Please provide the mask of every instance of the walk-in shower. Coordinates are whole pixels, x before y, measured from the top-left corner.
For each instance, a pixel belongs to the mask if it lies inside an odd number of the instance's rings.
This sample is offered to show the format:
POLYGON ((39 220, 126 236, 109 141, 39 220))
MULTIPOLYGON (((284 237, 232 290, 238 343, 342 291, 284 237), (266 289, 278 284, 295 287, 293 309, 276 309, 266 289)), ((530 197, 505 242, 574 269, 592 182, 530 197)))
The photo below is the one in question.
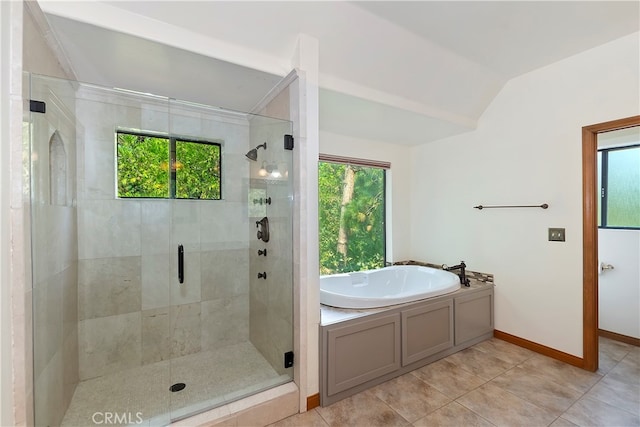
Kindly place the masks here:
POLYGON ((31 207, 34 391, 35 422, 36 426, 118 424, 162 425, 287 382, 292 381, 293 320, 292 263, 292 152, 284 147, 292 128, 289 121, 46 77, 27 76, 33 107, 25 127, 31 207), (279 177, 259 175, 262 162, 278 166, 279 177), (267 225, 270 231, 268 240, 256 235, 267 225))

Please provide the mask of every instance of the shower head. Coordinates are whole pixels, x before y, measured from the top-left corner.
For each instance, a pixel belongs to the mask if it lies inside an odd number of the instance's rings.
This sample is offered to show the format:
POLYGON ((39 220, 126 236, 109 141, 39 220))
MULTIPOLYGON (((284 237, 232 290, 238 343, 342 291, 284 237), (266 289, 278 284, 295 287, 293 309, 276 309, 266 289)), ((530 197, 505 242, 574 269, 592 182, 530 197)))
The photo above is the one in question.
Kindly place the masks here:
POLYGON ((246 153, 246 157, 251 160, 254 161, 258 160, 257 159, 257 152, 258 148, 264 148, 266 151, 267 145, 267 144, 265 141, 264 143, 259 145, 253 149, 246 153))

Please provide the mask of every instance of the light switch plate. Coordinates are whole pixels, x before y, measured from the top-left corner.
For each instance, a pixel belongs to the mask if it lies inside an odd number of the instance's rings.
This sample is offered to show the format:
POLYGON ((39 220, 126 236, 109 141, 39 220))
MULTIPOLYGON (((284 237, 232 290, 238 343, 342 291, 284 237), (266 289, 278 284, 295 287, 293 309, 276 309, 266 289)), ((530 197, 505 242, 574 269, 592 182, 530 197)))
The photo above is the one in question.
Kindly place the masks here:
POLYGON ((565 240, 565 228, 549 228, 548 231, 548 240, 551 241, 559 241, 564 242, 565 240))

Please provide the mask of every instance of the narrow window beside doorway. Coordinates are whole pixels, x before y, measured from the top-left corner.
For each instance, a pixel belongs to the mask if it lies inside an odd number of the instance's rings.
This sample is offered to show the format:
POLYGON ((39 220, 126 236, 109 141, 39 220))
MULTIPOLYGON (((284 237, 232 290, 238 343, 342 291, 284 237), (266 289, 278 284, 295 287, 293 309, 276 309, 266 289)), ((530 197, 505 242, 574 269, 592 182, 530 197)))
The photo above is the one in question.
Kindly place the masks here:
POLYGON ((640 229, 640 144, 622 147, 608 148, 598 150, 598 176, 601 200, 598 211, 598 227, 606 228, 640 229))

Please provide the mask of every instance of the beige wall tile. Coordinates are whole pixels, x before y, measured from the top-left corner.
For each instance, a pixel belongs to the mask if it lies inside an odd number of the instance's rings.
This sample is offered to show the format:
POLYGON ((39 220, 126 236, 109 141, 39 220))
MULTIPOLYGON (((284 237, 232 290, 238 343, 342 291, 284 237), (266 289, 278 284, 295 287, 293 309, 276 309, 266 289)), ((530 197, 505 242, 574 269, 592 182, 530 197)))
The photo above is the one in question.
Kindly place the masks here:
POLYGON ((127 200, 97 200, 93 201, 78 202, 78 209, 79 237, 78 242, 79 258, 83 259, 134 256, 139 256, 141 252, 140 247, 140 233, 141 227, 140 202, 127 200))
POLYGON ((211 251, 202 253, 202 275, 203 279, 202 300, 210 300, 230 297, 247 293, 248 291, 248 276, 247 267, 248 263, 248 250, 229 250, 225 251, 211 251))
POLYGON ((142 310, 147 310, 155 308, 166 307, 170 305, 170 283, 173 283, 170 279, 170 264, 168 261, 168 255, 143 255, 141 258, 141 290, 142 294, 141 298, 142 310))
POLYGON ((106 258, 96 259, 84 259, 79 261, 79 283, 78 287, 79 293, 79 319, 83 320, 139 311, 141 310, 141 256, 133 257, 106 258))
POLYGON ((34 300, 33 305, 34 321, 34 375, 38 379, 45 367, 60 349, 62 344, 62 287, 60 275, 56 275, 47 283, 39 286, 33 289, 34 300))
POLYGON ((171 322, 170 307, 142 311, 142 364, 146 364, 163 360, 169 359, 172 353, 171 326, 171 322))
POLYGON ((244 294, 235 297, 204 301, 201 303, 202 311, 202 350, 213 350, 228 345, 243 342, 249 340, 249 311, 248 294, 244 294))
POLYGON ((176 200, 172 202, 171 219, 171 244, 175 246, 182 244, 186 251, 200 251, 200 205, 204 201, 184 200, 176 200))
POLYGON ((79 324, 79 343, 80 351, 79 364, 80 379, 83 380, 141 365, 141 311, 137 312, 93 319, 81 320, 79 324))
MULTIPOLYGON (((227 245, 232 244, 241 247, 247 247, 250 236, 255 237, 255 232, 249 234, 249 221, 246 211, 246 201, 240 202, 231 202, 226 200, 224 201, 203 201, 201 207, 201 222, 200 227, 201 245, 202 251, 211 251, 227 247, 225 246, 220 247, 223 242, 227 245)), ((255 222, 253 226, 255 229, 255 222)))
POLYGON ((171 308, 171 341, 172 357, 178 357, 199 352, 201 349, 201 310, 200 303, 173 306, 171 308))
POLYGON ((71 266, 63 271, 62 276, 62 307, 63 337, 67 338, 70 333, 76 333, 76 340, 77 338, 78 310, 78 263, 74 262, 71 266))
POLYGON ((167 256, 172 252, 170 247, 171 213, 171 201, 167 200, 140 200, 141 214, 141 251, 142 255, 156 255, 158 254, 167 256))

